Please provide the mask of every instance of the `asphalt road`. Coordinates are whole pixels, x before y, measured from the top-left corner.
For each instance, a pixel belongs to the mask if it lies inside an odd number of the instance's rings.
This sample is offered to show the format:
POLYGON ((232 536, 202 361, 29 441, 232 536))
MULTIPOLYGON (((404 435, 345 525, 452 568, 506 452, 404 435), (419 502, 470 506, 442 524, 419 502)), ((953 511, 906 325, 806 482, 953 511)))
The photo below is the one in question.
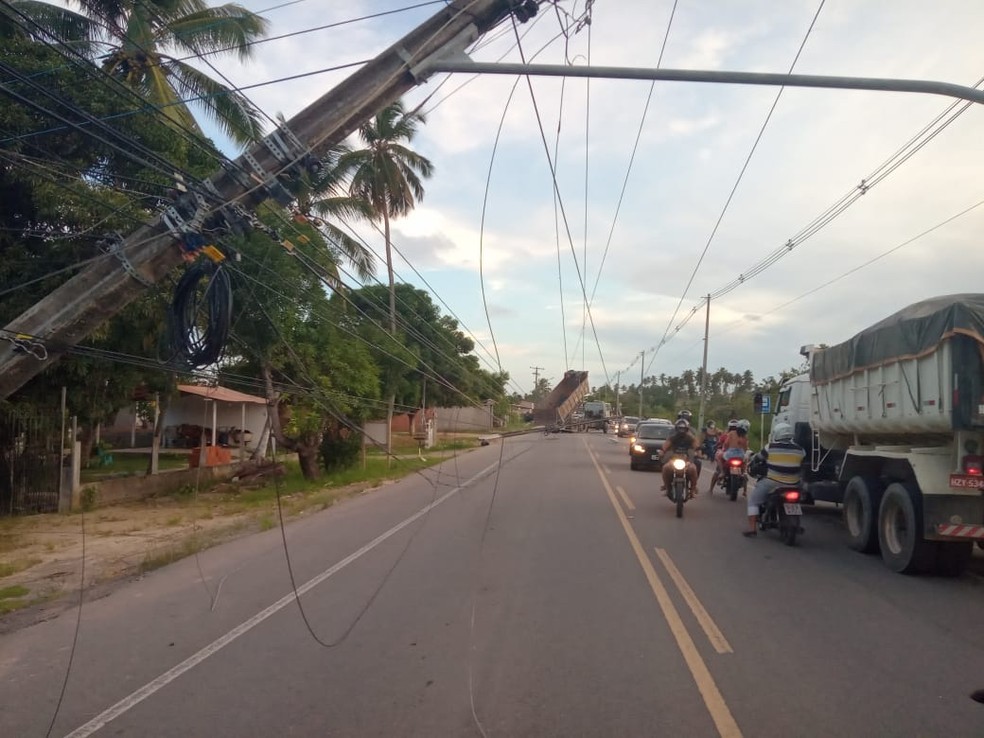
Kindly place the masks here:
MULTIPOLYGON (((121 586, 103 599, 85 603, 67 689, 50 734, 134 736, 984 736, 984 707, 969 696, 984 687, 984 579, 971 573, 955 580, 896 576, 879 561, 847 550, 836 510, 809 510, 801 545, 788 549, 773 534, 744 539, 744 505, 702 493, 677 520, 670 502, 658 494, 658 474, 628 471, 627 440, 594 434, 517 437, 455 458, 430 471, 289 524, 285 536, 307 626, 293 594, 279 529, 231 542, 121 586)), ((44 736, 51 722, 72 648, 76 612, 0 638, 0 736, 44 736)))

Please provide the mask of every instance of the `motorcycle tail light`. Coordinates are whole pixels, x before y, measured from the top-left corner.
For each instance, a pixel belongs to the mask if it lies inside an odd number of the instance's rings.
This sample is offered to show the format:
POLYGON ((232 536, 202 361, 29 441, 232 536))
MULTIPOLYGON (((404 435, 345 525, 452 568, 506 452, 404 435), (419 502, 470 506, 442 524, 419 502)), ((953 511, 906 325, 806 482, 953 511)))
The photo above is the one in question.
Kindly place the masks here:
POLYGON ((982 475, 984 472, 984 457, 977 455, 967 455, 963 457, 962 464, 964 473, 971 475, 982 475))
POLYGON ((800 493, 797 491, 788 491, 784 493, 784 498, 786 502, 795 502, 799 501, 800 497, 800 493))
POLYGON ((729 464, 736 467, 741 466, 742 462, 742 460, 738 458, 733 458, 729 460, 729 464))

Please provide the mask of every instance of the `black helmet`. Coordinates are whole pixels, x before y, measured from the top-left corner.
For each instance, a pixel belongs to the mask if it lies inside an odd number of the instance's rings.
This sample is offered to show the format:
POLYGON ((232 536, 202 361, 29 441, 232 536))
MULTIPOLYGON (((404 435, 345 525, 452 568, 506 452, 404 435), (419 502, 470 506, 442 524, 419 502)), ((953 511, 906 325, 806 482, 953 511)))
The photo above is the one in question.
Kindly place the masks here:
POLYGON ((692 419, 692 413, 686 409, 682 409, 678 414, 677 418, 685 420, 690 423, 692 419))

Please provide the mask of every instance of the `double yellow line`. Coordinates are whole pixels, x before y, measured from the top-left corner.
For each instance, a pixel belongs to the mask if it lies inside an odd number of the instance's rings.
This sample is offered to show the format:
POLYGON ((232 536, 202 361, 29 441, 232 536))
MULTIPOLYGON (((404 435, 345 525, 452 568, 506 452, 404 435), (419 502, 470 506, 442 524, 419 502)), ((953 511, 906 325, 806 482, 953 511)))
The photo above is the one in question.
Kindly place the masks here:
MULTIPOLYGON (((582 439, 614 509, 687 665, 718 732, 724 738, 741 738, 742 734, 738 726, 665 587, 660 580, 653 564, 632 527, 595 455, 586 440, 582 439)), ((665 550, 657 548, 656 552, 713 646, 718 653, 731 653, 732 649, 665 550)))

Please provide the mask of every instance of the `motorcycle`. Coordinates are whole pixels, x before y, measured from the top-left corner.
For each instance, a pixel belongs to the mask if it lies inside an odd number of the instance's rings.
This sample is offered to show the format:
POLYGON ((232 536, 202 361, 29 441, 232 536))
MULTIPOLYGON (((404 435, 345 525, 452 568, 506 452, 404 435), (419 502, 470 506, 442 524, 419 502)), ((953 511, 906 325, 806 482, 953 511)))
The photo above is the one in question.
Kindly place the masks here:
POLYGON ((687 462, 686 458, 679 456, 674 456, 670 462, 672 470, 672 480, 667 492, 667 497, 676 505, 676 518, 682 518, 684 504, 692 495, 688 482, 686 472, 687 462))
POLYGON ((770 493, 765 503, 760 505, 759 526, 762 531, 770 529, 778 529, 780 538, 787 546, 794 546, 798 535, 804 531, 800 524, 802 513, 801 503, 802 496, 798 487, 778 487, 770 493))
MULTIPOLYGON (((759 529, 763 532, 770 529, 777 529, 781 540, 788 546, 795 546, 798 535, 805 532, 801 525, 803 494, 799 485, 783 485, 777 487, 770 492, 765 502, 759 505, 759 529)), ((758 479, 766 475, 765 459, 757 454, 749 464, 750 470, 758 479)))
POLYGON ((724 473, 721 478, 720 483, 731 501, 736 501, 739 490, 744 490, 747 483, 747 478, 745 466, 745 453, 738 448, 724 453, 724 473))

